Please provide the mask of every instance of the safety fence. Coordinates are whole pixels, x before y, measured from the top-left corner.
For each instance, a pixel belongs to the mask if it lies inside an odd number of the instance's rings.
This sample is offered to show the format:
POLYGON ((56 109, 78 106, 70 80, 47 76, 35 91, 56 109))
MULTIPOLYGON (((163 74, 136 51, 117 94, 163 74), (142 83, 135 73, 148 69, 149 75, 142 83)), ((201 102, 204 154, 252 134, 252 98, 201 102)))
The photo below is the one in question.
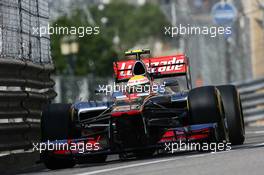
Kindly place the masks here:
POLYGON ((50 39, 48 35, 40 36, 37 31, 41 26, 47 26, 49 19, 48 0, 0 0, 0 157, 14 153, 24 153, 31 150, 33 142, 39 141, 40 133, 40 118, 43 105, 48 103, 57 95, 53 89, 55 82, 51 80, 50 75, 54 68, 50 54, 50 39))
POLYGON ((245 81, 240 83, 237 83, 236 86, 238 87, 241 97, 245 123, 249 123, 264 119, 264 78, 260 78, 258 79, 245 81))

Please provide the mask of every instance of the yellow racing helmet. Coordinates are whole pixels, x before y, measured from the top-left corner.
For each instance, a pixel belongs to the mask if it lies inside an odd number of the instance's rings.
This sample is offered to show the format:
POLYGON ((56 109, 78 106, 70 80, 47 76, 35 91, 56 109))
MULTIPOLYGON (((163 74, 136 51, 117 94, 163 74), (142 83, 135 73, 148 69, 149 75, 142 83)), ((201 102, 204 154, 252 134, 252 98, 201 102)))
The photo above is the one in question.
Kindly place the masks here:
POLYGON ((143 86, 150 85, 150 81, 146 76, 140 75, 136 75, 132 77, 129 80, 127 84, 129 91, 129 93, 133 93, 138 92, 136 93, 145 92, 147 88, 149 91, 149 87, 150 86, 146 87, 143 86))
POLYGON ((150 83, 149 79, 145 76, 141 75, 136 75, 131 78, 129 80, 127 85, 129 86, 133 86, 146 84, 150 83))

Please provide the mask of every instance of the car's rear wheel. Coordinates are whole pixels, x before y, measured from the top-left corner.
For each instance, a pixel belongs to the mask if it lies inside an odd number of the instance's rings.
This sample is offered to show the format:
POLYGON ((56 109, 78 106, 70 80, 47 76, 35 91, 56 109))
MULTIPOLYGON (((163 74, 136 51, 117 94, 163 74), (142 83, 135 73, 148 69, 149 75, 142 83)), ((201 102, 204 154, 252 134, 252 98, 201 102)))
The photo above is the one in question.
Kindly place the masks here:
MULTIPOLYGON (((71 104, 50 104, 45 107, 42 114, 41 125, 42 139, 41 137, 42 142, 61 140, 76 138, 80 137, 80 131, 74 128, 72 120, 70 114, 71 104)), ((76 163, 72 155, 56 155, 51 151, 46 151, 40 155, 44 162, 45 166, 50 169, 58 169, 69 168, 73 167, 76 163)), ((90 155, 79 161, 79 162, 92 163, 98 163, 105 162, 107 157, 106 155, 90 155)))
POLYGON ((244 119, 243 114, 242 107, 239 94, 235 86, 231 85, 224 85, 222 86, 218 86, 219 91, 220 91, 224 106, 228 129, 229 131, 229 135, 230 141, 232 145, 240 145, 244 143, 245 137, 244 119))
POLYGON ((191 125, 199 124, 212 123, 217 123, 217 129, 214 137, 213 139, 208 141, 221 142, 225 141, 223 140, 228 140, 228 134, 226 126, 224 120, 225 119, 221 97, 219 91, 213 86, 204 86, 206 87, 201 87, 193 89, 189 92, 188 98, 189 114, 189 121, 191 125))
MULTIPOLYGON (((68 139, 72 137, 74 135, 70 116, 70 110, 71 104, 51 104, 46 106, 45 105, 43 112, 42 111, 41 126, 41 141, 43 142, 68 139)), ((55 169, 70 168, 74 166, 75 164, 75 160, 70 156, 72 155, 66 156, 58 156, 54 155, 52 151, 45 151, 45 152, 41 154, 41 157, 44 162, 45 166, 50 169, 55 169)))

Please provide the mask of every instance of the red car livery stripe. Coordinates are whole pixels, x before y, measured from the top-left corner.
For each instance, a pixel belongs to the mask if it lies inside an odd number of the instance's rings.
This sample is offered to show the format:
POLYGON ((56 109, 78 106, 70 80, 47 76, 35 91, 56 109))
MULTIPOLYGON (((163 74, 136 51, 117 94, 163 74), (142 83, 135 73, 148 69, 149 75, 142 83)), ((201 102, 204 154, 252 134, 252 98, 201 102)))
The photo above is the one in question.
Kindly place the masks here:
POLYGON ((141 113, 141 111, 139 110, 128 110, 130 111, 125 111, 115 112, 111 113, 111 116, 114 117, 120 117, 124 115, 131 116, 137 115, 141 113))
MULTIPOLYGON (((186 73, 187 69, 187 60, 185 56, 186 55, 176 55, 172 56, 168 56, 153 58, 146 58, 141 60, 145 63, 148 72, 153 74, 162 75, 170 75, 182 73, 186 73)), ((137 60, 129 60, 125 61, 121 61, 115 62, 113 64, 115 76, 116 76, 117 80, 124 80, 128 79, 132 77, 132 70, 133 66, 136 61, 137 60)))

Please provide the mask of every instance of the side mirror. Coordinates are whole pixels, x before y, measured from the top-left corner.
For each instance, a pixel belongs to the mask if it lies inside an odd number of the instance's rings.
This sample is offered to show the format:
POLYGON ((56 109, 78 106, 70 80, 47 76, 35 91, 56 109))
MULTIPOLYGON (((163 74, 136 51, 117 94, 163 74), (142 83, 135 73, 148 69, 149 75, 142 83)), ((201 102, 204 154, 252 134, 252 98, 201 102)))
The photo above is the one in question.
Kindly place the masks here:
POLYGON ((164 84, 165 87, 175 86, 179 86, 179 84, 177 80, 173 80, 169 79, 171 80, 165 80, 163 84, 164 84))

